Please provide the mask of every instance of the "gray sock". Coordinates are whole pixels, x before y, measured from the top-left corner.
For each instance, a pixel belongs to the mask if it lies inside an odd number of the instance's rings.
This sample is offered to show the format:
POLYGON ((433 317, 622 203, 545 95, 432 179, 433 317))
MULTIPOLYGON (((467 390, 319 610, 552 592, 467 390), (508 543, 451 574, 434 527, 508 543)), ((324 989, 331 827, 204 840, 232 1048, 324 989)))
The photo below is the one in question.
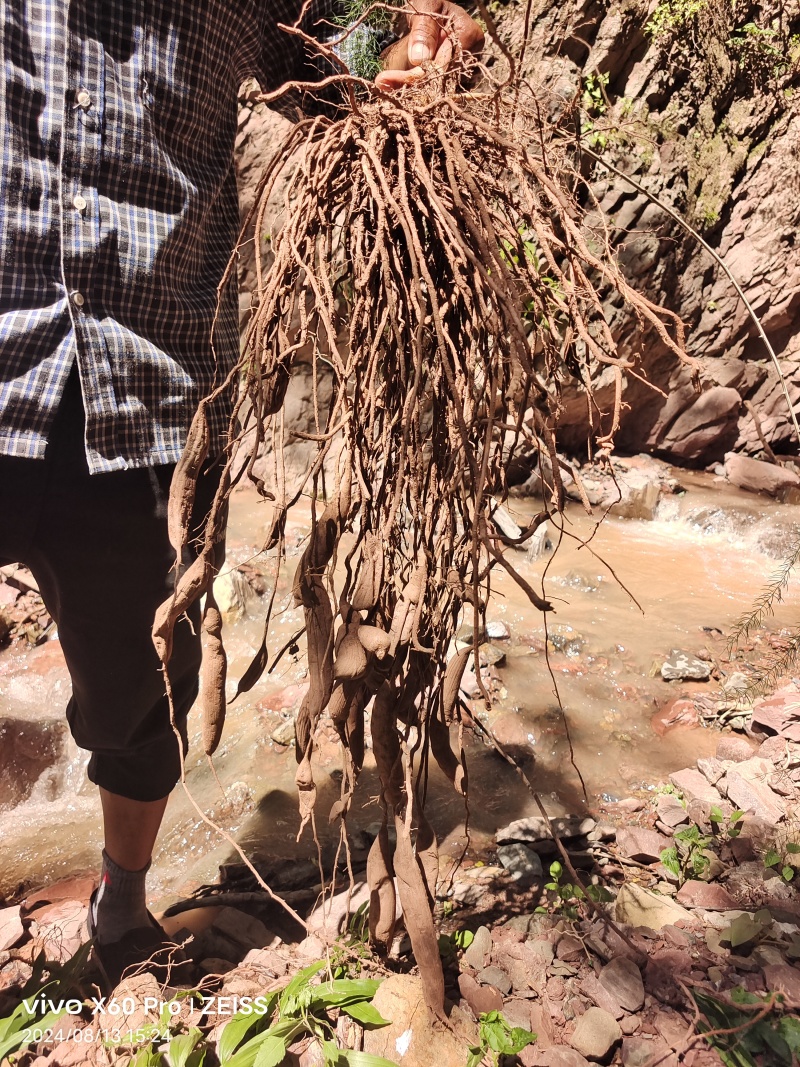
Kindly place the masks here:
POLYGON ((145 883, 150 864, 138 871, 128 871, 118 866, 103 849, 103 861, 100 884, 92 903, 92 918, 99 943, 109 943, 119 940, 128 930, 150 926, 145 900, 145 883))

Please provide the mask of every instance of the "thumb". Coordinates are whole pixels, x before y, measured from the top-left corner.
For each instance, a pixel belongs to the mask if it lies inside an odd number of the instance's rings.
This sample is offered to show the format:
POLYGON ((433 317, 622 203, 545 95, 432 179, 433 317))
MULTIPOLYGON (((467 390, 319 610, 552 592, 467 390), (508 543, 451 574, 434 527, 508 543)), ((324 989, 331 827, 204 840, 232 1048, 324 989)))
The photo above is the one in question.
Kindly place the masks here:
MULTIPOLYGON (((433 60, 436 55, 440 41, 441 29, 438 20, 428 13, 411 14, 408 53, 409 61, 414 65, 433 60)), ((429 3, 414 3, 414 7, 418 12, 421 8, 433 12, 438 11, 441 5, 435 2, 429 3)))

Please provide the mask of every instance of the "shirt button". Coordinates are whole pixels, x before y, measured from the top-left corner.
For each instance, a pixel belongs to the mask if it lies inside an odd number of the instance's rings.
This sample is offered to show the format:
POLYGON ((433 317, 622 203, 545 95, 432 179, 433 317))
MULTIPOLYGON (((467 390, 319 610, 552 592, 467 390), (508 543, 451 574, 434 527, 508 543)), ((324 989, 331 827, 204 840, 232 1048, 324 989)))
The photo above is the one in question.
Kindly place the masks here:
POLYGON ((74 291, 71 295, 71 299, 74 305, 80 308, 84 306, 85 302, 85 298, 83 294, 78 291, 74 291))
POLYGON ((92 98, 89 92, 82 88, 76 93, 76 100, 78 105, 83 108, 88 108, 92 103, 92 98))
POLYGON ((76 195, 73 199, 73 207, 82 213, 87 207, 87 202, 85 198, 81 195, 76 195))

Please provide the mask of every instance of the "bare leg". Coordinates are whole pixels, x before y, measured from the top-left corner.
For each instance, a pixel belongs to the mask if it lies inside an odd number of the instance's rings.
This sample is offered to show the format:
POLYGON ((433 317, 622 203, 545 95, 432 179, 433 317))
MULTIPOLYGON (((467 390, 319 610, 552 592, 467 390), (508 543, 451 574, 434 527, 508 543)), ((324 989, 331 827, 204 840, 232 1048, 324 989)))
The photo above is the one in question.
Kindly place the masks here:
POLYGON ((149 864, 156 839, 167 803, 168 797, 150 802, 138 801, 114 794, 101 787, 100 792, 104 822, 105 850, 114 863, 127 871, 140 871, 149 864))

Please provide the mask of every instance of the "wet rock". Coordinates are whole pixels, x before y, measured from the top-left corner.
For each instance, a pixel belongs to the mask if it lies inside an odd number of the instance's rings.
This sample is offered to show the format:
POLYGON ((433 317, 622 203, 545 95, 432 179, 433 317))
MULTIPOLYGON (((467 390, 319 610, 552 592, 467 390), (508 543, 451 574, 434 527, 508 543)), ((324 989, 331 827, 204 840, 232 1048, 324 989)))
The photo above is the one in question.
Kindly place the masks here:
POLYGON ((0 913, 0 951, 5 951, 18 943, 24 934, 24 928, 20 916, 20 905, 4 908, 0 913))
POLYGON ((506 623, 500 620, 494 620, 486 622, 486 635, 489 640, 509 640, 511 636, 510 630, 506 623))
POLYGON ((753 746, 745 739, 741 737, 731 736, 727 736, 720 739, 717 745, 716 754, 717 759, 721 761, 726 761, 741 762, 750 759, 754 753, 753 746))
POLYGON ((726 780, 726 790, 728 798, 742 810, 753 814, 768 823, 775 824, 785 816, 785 808, 779 797, 775 794, 768 784, 768 779, 773 770, 772 764, 768 761, 756 757, 738 764, 729 771, 726 780))
POLYGON ((270 735, 272 740, 277 744, 288 747, 294 743, 295 739, 295 723, 294 716, 281 722, 270 735))
POLYGON ((655 517, 662 488, 660 475, 655 469, 635 468, 622 471, 617 475, 617 482, 621 499, 612 506, 612 514, 621 517, 644 520, 651 520, 655 517))
POLYGON ((529 887, 538 882, 543 882, 544 876, 542 862, 537 853, 528 848, 524 844, 514 843, 500 847, 497 852, 498 859, 502 865, 509 873, 514 881, 521 887, 529 887))
POLYGON ((644 1005, 644 985, 638 966, 631 960, 624 957, 617 957, 609 962, 600 972, 599 981, 625 1010, 629 1012, 636 1012, 644 1005))
POLYGON ((698 726, 700 719, 698 707, 693 700, 686 698, 676 698, 669 701, 651 717, 651 726, 658 736, 664 736, 670 729, 678 726, 689 727, 698 726))
POLYGON ((677 650, 672 650, 669 656, 662 665, 660 675, 665 681, 682 680, 689 680, 704 681, 710 678, 711 666, 709 662, 698 659, 685 651, 677 650))
POLYGON ((642 926, 659 931, 664 925, 673 925, 680 921, 689 922, 692 918, 691 913, 667 897, 661 896, 633 883, 625 883, 620 889, 615 902, 615 920, 636 927, 642 926))
POLYGON ((676 828, 684 824, 688 823, 689 819, 687 811, 681 802, 674 794, 659 794, 656 799, 656 812, 660 821, 670 828, 676 828))
POLYGON ((717 883, 694 880, 687 880, 676 895, 676 901, 680 904, 690 908, 698 908, 710 911, 723 911, 736 909, 738 904, 725 888, 717 883))
POLYGON ((800 1003, 800 970, 788 964, 783 963, 779 964, 770 964, 763 967, 766 990, 783 993, 791 1002, 800 1003))
POLYGON ((511 980, 506 972, 498 966, 491 966, 484 969, 477 974, 477 980, 483 985, 487 985, 492 986, 504 995, 510 993, 512 986, 511 980))
POLYGON ((531 742, 530 728, 517 712, 510 711, 502 714, 492 723, 492 732, 499 743, 504 747, 511 746, 523 751, 530 748, 531 742))
POLYGON ((705 805, 719 805, 721 798, 719 791, 707 781, 705 777, 695 768, 687 768, 669 775, 670 781, 674 787, 682 793, 686 802, 698 801, 705 805))
POLYGON ((462 959, 463 963, 478 970, 483 969, 492 947, 492 939, 490 930, 485 926, 480 926, 475 932, 473 940, 464 953, 462 959))
POLYGON ((91 895, 98 884, 98 879, 93 875, 76 875, 69 878, 60 880, 26 896, 22 905, 24 914, 30 915, 34 913, 36 909, 44 904, 53 904, 66 900, 75 900, 87 905, 91 895))
POLYGON ((590 1007, 579 1019, 570 1040, 572 1047, 588 1059, 598 1061, 605 1059, 622 1036, 621 1028, 611 1014, 597 1007, 590 1007))
POLYGON ((220 574, 214 579, 213 586, 214 597, 224 620, 228 622, 237 621, 244 618, 248 613, 248 607, 257 597, 244 574, 235 567, 220 574))
POLYGON ((373 1000, 374 1006, 383 1017, 392 1021, 388 1026, 364 1031, 364 1052, 374 1056, 381 1056, 392 1062, 401 1062, 404 1067, 463 1067, 465 1047, 478 1043, 478 1029, 474 1022, 457 1006, 450 1008, 447 1026, 431 1022, 425 1005, 420 979, 409 975, 392 975, 382 982, 373 1000))
POLYGON ((638 1036, 636 1037, 624 1037, 622 1041, 621 1056, 623 1067, 642 1067, 655 1057, 668 1055, 669 1048, 662 1038, 651 1036, 638 1036))
POLYGON ((773 496, 781 496, 789 490, 800 487, 800 476, 790 469, 735 453, 727 453, 725 457, 725 475, 731 483, 750 492, 763 493, 773 496))
POLYGON ((642 827, 624 827, 619 830, 617 836, 617 848, 623 856, 644 863, 649 863, 658 860, 663 849, 667 848, 670 843, 667 838, 656 832, 642 827))
POLYGON ((480 985, 470 974, 462 973, 458 979, 459 990, 476 1017, 491 1011, 502 1011, 503 998, 498 989, 492 985, 480 985))
MULTIPOLYGON (((497 831, 496 838, 498 844, 517 842, 528 844, 546 840, 552 840, 548 826, 542 816, 530 816, 513 822, 497 831)), ((568 817, 555 817, 550 820, 556 833, 565 841, 585 835, 595 828, 596 820, 588 818, 568 817)))
POLYGON ((583 979, 578 986, 580 992, 597 1007, 602 1009, 617 1020, 621 1019, 624 1013, 623 1009, 618 1000, 613 995, 593 974, 583 979))
POLYGON ((536 529, 526 543, 526 557, 528 562, 535 562, 544 557, 546 553, 552 550, 553 545, 549 535, 549 528, 547 523, 545 522, 536 529))
POLYGON ((46 719, 33 721, 3 715, 0 719, 0 808, 13 808, 29 799, 37 782, 50 771, 63 755, 67 737, 67 726, 61 719, 55 720, 46 719))

